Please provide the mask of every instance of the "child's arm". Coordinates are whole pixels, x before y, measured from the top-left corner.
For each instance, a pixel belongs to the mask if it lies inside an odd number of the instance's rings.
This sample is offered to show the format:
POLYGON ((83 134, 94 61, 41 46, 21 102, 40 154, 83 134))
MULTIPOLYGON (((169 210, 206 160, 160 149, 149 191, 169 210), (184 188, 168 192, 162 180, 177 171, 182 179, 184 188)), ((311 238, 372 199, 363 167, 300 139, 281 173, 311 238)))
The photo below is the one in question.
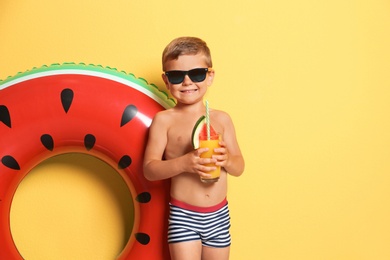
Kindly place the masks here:
POLYGON ((171 158, 167 160, 163 160, 164 152, 168 141, 167 136, 168 127, 167 120, 163 115, 157 114, 153 120, 152 124, 149 130, 149 136, 144 156, 144 166, 143 164, 144 175, 147 179, 152 181, 166 179, 173 177, 184 172, 191 172, 203 177, 209 177, 211 176, 205 172, 215 169, 212 167, 208 167, 202 165, 204 164, 217 161, 214 159, 200 158, 200 154, 208 149, 206 148, 198 149, 177 158, 171 158))
POLYGON ((229 115, 223 112, 222 113, 219 118, 220 118, 221 122, 224 126, 223 140, 220 143, 221 148, 214 150, 222 154, 214 157, 219 161, 215 164, 220 166, 225 168, 228 173, 234 176, 240 176, 243 172, 245 167, 245 163, 241 152, 239 146, 236 136, 234 125, 229 115))

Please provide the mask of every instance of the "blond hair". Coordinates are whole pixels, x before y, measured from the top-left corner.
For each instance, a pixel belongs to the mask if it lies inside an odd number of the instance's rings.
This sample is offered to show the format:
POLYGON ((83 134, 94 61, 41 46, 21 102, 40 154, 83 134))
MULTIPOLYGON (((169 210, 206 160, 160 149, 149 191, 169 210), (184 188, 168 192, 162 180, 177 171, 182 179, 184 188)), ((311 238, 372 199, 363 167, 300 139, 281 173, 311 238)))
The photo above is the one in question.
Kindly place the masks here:
POLYGON ((212 63, 211 54, 206 42, 199 38, 195 37, 180 37, 171 41, 166 47, 163 52, 162 57, 162 63, 163 71, 165 71, 165 63, 170 60, 175 60, 181 55, 195 55, 199 53, 203 53, 206 58, 206 63, 208 67, 212 68, 212 63))

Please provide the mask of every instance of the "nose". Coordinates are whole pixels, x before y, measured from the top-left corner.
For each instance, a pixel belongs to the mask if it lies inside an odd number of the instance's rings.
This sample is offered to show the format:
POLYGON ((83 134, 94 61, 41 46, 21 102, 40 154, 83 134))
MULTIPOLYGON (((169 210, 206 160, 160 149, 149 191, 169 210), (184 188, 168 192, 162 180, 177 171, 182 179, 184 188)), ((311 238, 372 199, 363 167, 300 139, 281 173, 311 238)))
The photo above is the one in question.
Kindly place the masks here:
POLYGON ((193 83, 192 81, 187 74, 186 74, 183 81, 182 85, 189 85, 193 83))

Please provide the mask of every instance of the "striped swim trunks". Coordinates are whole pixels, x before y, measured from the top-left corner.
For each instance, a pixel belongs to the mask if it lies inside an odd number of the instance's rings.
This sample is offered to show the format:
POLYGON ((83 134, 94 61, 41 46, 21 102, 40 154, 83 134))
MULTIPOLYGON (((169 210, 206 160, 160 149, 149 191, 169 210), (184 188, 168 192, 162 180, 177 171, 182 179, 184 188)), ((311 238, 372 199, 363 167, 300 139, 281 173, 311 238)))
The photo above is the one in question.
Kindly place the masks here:
POLYGON ((227 199, 224 200, 216 206, 206 208, 193 206, 179 201, 172 198, 170 204, 170 211, 168 233, 168 243, 186 242, 187 241, 201 240, 203 246, 222 248, 230 246, 231 242, 231 239, 229 231, 230 225, 230 219, 227 199))

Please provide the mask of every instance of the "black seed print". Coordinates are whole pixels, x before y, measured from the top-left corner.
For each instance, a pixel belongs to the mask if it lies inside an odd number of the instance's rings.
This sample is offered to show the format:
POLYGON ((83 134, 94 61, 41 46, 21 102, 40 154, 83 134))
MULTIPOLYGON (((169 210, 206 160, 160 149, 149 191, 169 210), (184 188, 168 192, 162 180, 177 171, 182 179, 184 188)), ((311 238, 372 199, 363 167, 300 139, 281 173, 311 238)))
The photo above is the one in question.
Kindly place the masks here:
POLYGON ((41 136, 41 142, 44 146, 47 149, 51 151, 53 151, 54 146, 54 142, 52 136, 48 134, 45 134, 41 136))
POLYGON ((143 245, 147 245, 150 241, 150 236, 144 233, 136 233, 135 236, 137 241, 143 245))
POLYGON ((121 169, 127 168, 127 167, 131 165, 132 161, 131 157, 127 155, 123 155, 118 164, 118 168, 121 169))
POLYGON ((96 140, 95 136, 91 134, 87 134, 84 139, 84 145, 87 150, 89 150, 93 148, 95 144, 96 140))
POLYGON ((69 89, 63 89, 61 93, 61 101, 64 111, 67 113, 70 108, 71 105, 73 100, 74 95, 73 90, 69 89))
POLYGON ((9 168, 16 170, 20 170, 20 167, 18 163, 12 156, 8 155, 7 155, 3 157, 2 160, 3 165, 4 165, 9 168))
POLYGON ((136 198, 136 202, 137 201, 141 203, 148 203, 151 199, 151 194, 148 192, 145 192, 138 194, 136 198))
POLYGON ((133 105, 128 105, 125 109, 122 115, 121 123, 121 127, 126 124, 134 118, 138 111, 137 107, 133 105))
POLYGON ((8 108, 6 106, 2 105, 0 105, 0 121, 2 122, 10 128, 11 128, 11 120, 8 108))

